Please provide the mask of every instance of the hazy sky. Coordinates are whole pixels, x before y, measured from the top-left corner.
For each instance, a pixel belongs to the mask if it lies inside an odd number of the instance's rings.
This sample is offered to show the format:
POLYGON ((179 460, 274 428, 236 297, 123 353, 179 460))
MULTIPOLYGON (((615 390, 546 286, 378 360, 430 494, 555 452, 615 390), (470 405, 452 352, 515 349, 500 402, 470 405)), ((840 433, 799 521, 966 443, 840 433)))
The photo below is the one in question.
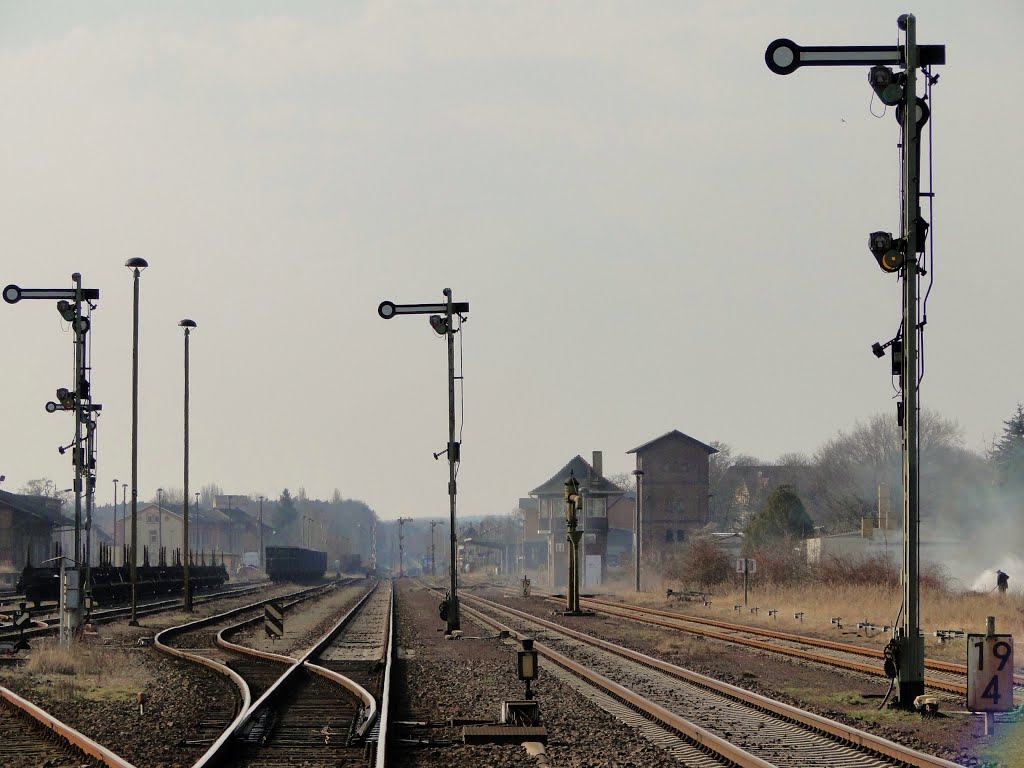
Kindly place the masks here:
MULTIPOLYGON (((459 510, 473 514, 505 512, 575 454, 603 449, 608 474, 633 469, 627 450, 673 428, 770 460, 787 451, 812 451, 835 432, 877 411, 895 412, 887 360, 875 360, 869 346, 896 333, 900 315, 899 283, 881 273, 866 247, 868 231, 899 228, 897 126, 891 112, 875 120, 866 68, 807 69, 779 78, 764 67, 764 47, 779 36, 805 44, 896 44, 898 14, 916 12, 921 43, 946 43, 948 60, 933 94, 936 280, 929 307, 922 403, 960 421, 970 448, 986 448, 1024 394, 1020 331, 1019 181, 1024 175, 1019 81, 1024 12, 1019 2, 696 2, 287 2, 0 2, 0 244, 0 284, 67 288, 74 270, 102 294, 94 317, 93 394, 104 407, 99 430, 99 502, 108 502, 112 478, 130 478, 131 276, 123 261, 141 255, 152 265, 141 277, 140 496, 182 483, 182 317, 198 321, 192 340, 192 487, 216 481, 228 492, 279 495, 282 488, 363 498, 382 516, 447 514, 447 466, 431 457, 447 440, 446 354, 424 317, 379 320, 378 302, 438 302, 446 285, 472 307, 464 330, 465 422, 459 510)), ((71 486, 71 464, 55 450, 73 436, 72 416, 42 410, 58 386, 72 386, 72 341, 50 301, 0 305, 3 411, 0 469, 8 491, 42 475, 71 486)))

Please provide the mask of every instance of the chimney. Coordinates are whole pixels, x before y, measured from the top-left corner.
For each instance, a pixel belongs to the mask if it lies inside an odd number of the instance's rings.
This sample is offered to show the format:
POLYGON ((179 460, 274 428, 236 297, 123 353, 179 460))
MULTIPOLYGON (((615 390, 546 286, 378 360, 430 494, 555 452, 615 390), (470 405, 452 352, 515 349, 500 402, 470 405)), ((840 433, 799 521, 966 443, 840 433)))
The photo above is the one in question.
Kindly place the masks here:
POLYGON ((592 464, 596 477, 603 477, 603 455, 602 451, 593 451, 592 456, 592 464))

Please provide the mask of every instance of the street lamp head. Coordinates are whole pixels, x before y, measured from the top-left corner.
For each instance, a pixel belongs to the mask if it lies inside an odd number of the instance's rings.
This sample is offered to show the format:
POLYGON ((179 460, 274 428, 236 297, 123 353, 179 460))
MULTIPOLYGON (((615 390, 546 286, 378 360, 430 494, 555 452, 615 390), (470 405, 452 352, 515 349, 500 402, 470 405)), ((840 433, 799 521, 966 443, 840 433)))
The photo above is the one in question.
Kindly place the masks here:
POLYGON ((179 326, 188 329, 192 329, 197 327, 196 322, 187 318, 182 320, 178 324, 179 326))
POLYGON ((125 261, 125 266, 137 272, 140 272, 149 266, 147 261, 143 258, 139 257, 134 257, 125 261))

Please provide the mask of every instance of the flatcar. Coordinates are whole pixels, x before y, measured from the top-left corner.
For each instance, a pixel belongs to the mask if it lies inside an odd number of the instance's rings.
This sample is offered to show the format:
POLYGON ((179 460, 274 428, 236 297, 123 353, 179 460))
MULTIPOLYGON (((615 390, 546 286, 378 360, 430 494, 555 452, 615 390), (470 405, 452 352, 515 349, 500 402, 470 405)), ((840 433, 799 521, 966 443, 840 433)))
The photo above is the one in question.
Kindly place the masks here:
MULTIPOLYGON (((129 600, 131 595, 131 579, 130 566, 113 566, 107 557, 101 555, 101 564, 90 569, 91 594, 98 603, 105 604, 129 600)), ((178 594, 183 591, 183 567, 177 562, 173 564, 149 565, 147 552, 146 562, 136 568, 136 597, 178 594)), ((59 601, 60 577, 60 567, 36 567, 30 563, 25 566, 15 589, 37 606, 43 601, 59 601)), ((189 569, 189 581, 192 592, 218 588, 228 581, 228 573, 223 563, 206 565, 204 555, 198 563, 191 563, 189 569)))
POLYGON ((323 578, 327 568, 327 553, 323 552, 296 547, 266 547, 265 551, 266 559, 266 571, 269 578, 275 582, 314 582, 323 578))

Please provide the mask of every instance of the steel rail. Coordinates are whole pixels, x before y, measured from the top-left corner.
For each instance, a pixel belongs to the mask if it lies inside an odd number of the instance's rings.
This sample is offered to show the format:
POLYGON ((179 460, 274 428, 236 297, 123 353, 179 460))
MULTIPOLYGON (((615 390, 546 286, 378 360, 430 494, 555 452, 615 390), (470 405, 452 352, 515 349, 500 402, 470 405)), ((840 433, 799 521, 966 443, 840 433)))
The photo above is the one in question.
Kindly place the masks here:
MULTIPOLYGON (((773 768, 772 764, 765 761, 688 720, 649 700, 562 654, 547 645, 535 640, 533 647, 542 655, 631 707, 645 713, 648 717, 677 732, 716 755, 743 768, 773 768)), ((523 635, 496 619, 464 604, 462 610, 493 629, 509 631, 517 639, 523 635)), ((467 595, 462 599, 469 602, 482 601, 480 597, 467 595)), ((502 610, 513 611, 503 606, 498 606, 502 610)))
MULTIPOLYGON (((884 658, 881 651, 833 641, 727 622, 592 598, 582 598, 581 602, 608 614, 751 647, 793 657, 848 669, 876 676, 885 676, 884 670, 879 666, 776 645, 766 642, 683 626, 675 622, 686 622, 757 635, 878 659, 884 658), (652 616, 668 617, 671 621, 664 621, 652 616)), ((966 694, 966 685, 950 682, 932 677, 925 677, 925 683, 928 687, 959 695, 966 694)), ((926 660, 926 667, 937 671, 966 676, 967 672, 966 666, 934 660, 926 660)), ((1014 684, 1024 684, 1024 676, 1014 674, 1014 684)))
MULTIPOLYGON (((224 745, 232 736, 237 725, 244 721, 251 704, 251 692, 247 682, 237 673, 225 665, 201 655, 174 648, 165 642, 172 637, 260 607, 273 600, 282 598, 278 597, 264 600, 208 617, 203 618, 161 631, 154 638, 154 647, 169 655, 206 666, 229 678, 238 688, 242 701, 237 715, 232 723, 200 758, 193 764, 193 768, 202 768, 209 765, 219 754, 224 745)), ((324 585, 302 590, 285 597, 312 597, 324 590, 324 585)))
MULTIPOLYGON (((250 720, 283 690, 284 686, 294 675, 298 669, 303 668, 310 659, 321 651, 350 620, 367 601, 379 586, 379 582, 369 590, 329 632, 299 658, 287 657, 293 662, 277 680, 254 702, 248 703, 202 758, 191 768, 205 768, 226 756, 228 741, 239 734, 250 720)), ((358 685, 353 681, 349 681, 353 686, 358 685)), ((255 649, 246 649, 249 653, 255 649)))
MULTIPOLYGON (((45 636, 59 630, 60 617, 32 619, 34 627, 24 630, 24 637, 45 636)), ((181 608, 181 598, 142 604, 135 613, 140 616, 170 612, 181 608)), ((223 598, 244 596, 260 592, 263 587, 245 587, 218 593, 206 594, 194 600, 195 605, 205 604, 223 598)), ((96 611, 91 616, 92 623, 101 624, 116 621, 130 614, 130 605, 96 611)), ((0 626, 0 639, 18 638, 21 633, 10 625, 0 626)))
MULTIPOLYGON (((359 733, 361 739, 377 714, 377 703, 371 694, 361 685, 339 673, 306 660, 303 665, 311 671, 347 689, 363 702, 368 711, 366 722, 359 733)), ((233 626, 222 629, 217 635, 216 641, 219 646, 242 655, 257 657, 290 665, 297 664, 300 660, 294 657, 253 648, 234 643, 223 637, 224 633, 237 631, 240 627, 263 619, 258 617, 254 620, 249 620, 233 626)))
MULTIPOLYGON (((741 645, 792 657, 807 661, 811 661, 839 667, 875 676, 885 676, 884 670, 877 665, 839 658, 810 651, 776 645, 770 642, 724 634, 710 630, 689 628, 674 622, 652 617, 639 619, 647 623, 724 641, 733 644, 741 645)), ((956 684, 932 678, 925 678, 926 685, 952 693, 964 694, 964 687, 956 684)), ((628 609, 617 609, 605 606, 603 610, 606 614, 637 620, 628 609)))
MULTIPOLYGON (((764 628, 750 626, 627 603, 596 598, 582 598, 592 604, 621 608, 627 610, 672 618, 679 620, 761 635, 794 642, 798 642, 879 659, 885 658, 882 651, 861 646, 764 628)), ((926 659, 925 667, 953 674, 967 675, 966 665, 933 659, 926 659)), ((1014 674, 1013 678, 1016 685, 1024 685, 1024 674, 1014 674)))
POLYGON ((749 705, 824 733, 858 747, 869 750, 918 768, 961 768, 958 764, 924 753, 818 715, 691 671, 664 661, 514 609, 477 596, 471 596, 470 600, 484 604, 583 642, 603 649, 700 686, 739 700, 749 705))
POLYGON ((388 728, 390 713, 390 694, 393 662, 395 655, 395 627, 396 597, 393 580, 392 585, 386 655, 386 660, 379 714, 380 726, 378 736, 375 759, 375 768, 385 768, 387 757, 387 748, 388 728))
POLYGON ((79 731, 65 724, 36 705, 3 686, 0 686, 0 697, 26 713, 47 728, 51 730, 67 742, 110 768, 135 768, 133 764, 122 758, 102 745, 86 736, 79 731))

